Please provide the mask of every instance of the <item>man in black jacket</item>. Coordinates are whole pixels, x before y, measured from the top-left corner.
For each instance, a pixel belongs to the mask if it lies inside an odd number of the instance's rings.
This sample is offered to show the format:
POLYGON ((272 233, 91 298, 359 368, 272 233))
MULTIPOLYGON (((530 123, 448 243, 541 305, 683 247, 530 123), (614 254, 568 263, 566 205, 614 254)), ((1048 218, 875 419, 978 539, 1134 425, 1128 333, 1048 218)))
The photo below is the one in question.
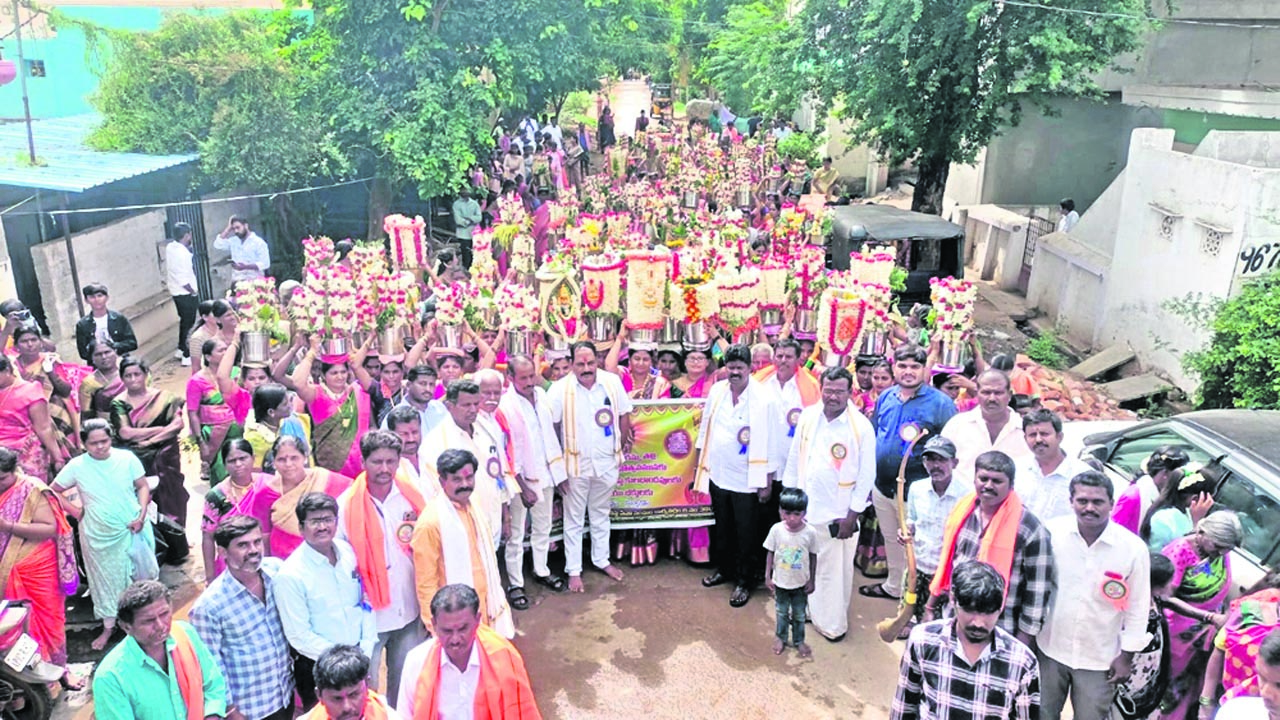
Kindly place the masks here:
POLYGON ((108 291, 105 285, 98 283, 92 283, 85 286, 82 291, 84 299, 91 306, 91 313, 81 318, 75 326, 77 350, 79 355, 87 364, 90 359, 89 342, 96 337, 106 337, 113 341, 119 354, 123 355, 138 349, 138 343, 133 330, 127 318, 118 312, 108 310, 107 306, 109 299, 108 291))

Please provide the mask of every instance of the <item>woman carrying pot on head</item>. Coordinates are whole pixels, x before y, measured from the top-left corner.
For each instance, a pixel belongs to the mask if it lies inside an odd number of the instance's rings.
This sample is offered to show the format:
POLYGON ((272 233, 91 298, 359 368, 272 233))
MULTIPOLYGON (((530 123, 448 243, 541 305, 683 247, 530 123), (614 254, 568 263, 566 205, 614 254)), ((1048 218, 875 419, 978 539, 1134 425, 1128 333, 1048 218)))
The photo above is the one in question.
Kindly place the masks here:
POLYGON ((303 541, 301 526, 296 513, 297 504, 308 493, 321 492, 336 498, 350 486, 353 478, 324 469, 310 466, 311 449, 305 441, 291 435, 283 435, 278 438, 272 449, 276 471, 261 483, 254 485, 236 506, 235 513, 249 515, 258 519, 268 540, 270 556, 286 559, 303 541))
POLYGON ((1112 513, 1112 520, 1138 535, 1141 524, 1167 484, 1180 482, 1185 474, 1184 467, 1191 461, 1185 450, 1178 446, 1167 445, 1158 448, 1143 462, 1139 473, 1130 484, 1117 498, 1112 513))
POLYGON ((239 334, 227 342, 227 350, 222 355, 215 369, 215 377, 218 389, 228 407, 230 407, 238 424, 244 425, 252 407, 252 394, 257 387, 271 381, 270 369, 264 364, 245 362, 237 368, 237 362, 241 355, 239 334))
POLYGON ((184 427, 183 399, 166 390, 149 386, 149 367, 143 360, 127 356, 120 362, 120 374, 126 390, 115 398, 112 404, 111 422, 120 448, 131 451, 142 462, 146 475, 158 477, 158 483, 152 495, 159 512, 185 527, 189 494, 185 488, 179 439, 184 427))
POLYGON ((638 346, 630 344, 625 338, 629 327, 628 322, 623 320, 621 337, 610 348, 605 358, 605 369, 621 377, 624 388, 631 398, 643 400, 666 399, 671 397, 671 386, 662 375, 657 372, 654 366, 654 352, 650 347, 642 345, 638 346), (619 360, 623 345, 627 345, 626 366, 620 370, 619 360))
POLYGON ((103 631, 90 645, 96 650, 104 649, 115 627, 118 598, 137 575, 149 576, 154 569, 154 554, 150 568, 136 566, 132 547, 154 548, 154 534, 146 512, 151 493, 142 464, 132 452, 114 447, 111 426, 106 420, 94 418, 84 422, 81 431, 81 441, 87 452, 72 459, 57 475, 52 486, 79 520, 79 540, 88 578, 95 616, 103 621, 103 631))
POLYGON ((202 368, 189 378, 186 388, 186 409, 190 426, 199 446, 201 461, 208 466, 207 474, 209 483, 212 487, 227 477, 221 450, 224 440, 242 436, 242 427, 236 420, 235 412, 228 404, 218 384, 214 369, 220 367, 228 350, 227 346, 220 338, 213 338, 204 342, 201 348, 202 368))
POLYGON ((363 466, 358 440, 372 427, 374 402, 369 393, 380 393, 378 386, 361 366, 373 341, 372 335, 352 359, 358 381, 353 381, 347 355, 319 356, 320 340, 318 335, 310 339, 310 349, 303 357, 290 377, 299 397, 306 405, 312 420, 313 458, 320 467, 350 477, 358 475, 363 466), (319 359, 320 381, 312 382, 312 366, 319 359))
POLYGON ((14 347, 17 353, 14 359, 15 368, 22 379, 40 386, 46 399, 50 418, 54 426, 55 436, 64 456, 69 457, 71 451, 78 443, 79 416, 73 405, 73 387, 62 375, 63 365, 55 352, 44 352, 44 341, 35 327, 21 326, 13 334, 14 347))

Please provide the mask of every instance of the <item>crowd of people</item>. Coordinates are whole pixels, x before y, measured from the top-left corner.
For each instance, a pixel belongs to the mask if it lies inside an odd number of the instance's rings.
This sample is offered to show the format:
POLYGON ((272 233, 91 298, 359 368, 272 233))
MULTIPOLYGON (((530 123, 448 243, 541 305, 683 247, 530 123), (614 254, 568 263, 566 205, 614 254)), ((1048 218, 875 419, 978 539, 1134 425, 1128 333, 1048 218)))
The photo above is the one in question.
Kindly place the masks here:
MULTIPOLYGON (((344 353, 303 331, 288 332, 266 361, 247 361, 235 297, 200 301, 190 263, 190 229, 179 225, 168 249, 169 285, 181 320, 176 354, 190 370, 184 398, 154 386, 132 329, 97 282, 82 289, 91 311, 76 327, 79 364, 61 361, 18 301, 5 301, 0 365, 0 577, 5 597, 32 601, 32 632, 48 662, 66 665, 65 600, 85 573, 103 648, 124 632, 93 675, 95 710, 100 718, 397 718, 539 718, 533 687, 513 639, 530 601, 525 577, 551 593, 587 591, 586 560, 612 584, 624 582, 624 570, 670 557, 707 567, 701 586, 726 588, 729 607, 743 608, 763 586, 775 600, 774 653, 812 657, 806 626, 829 643, 846 640, 853 594, 900 603, 906 620, 891 629, 905 645, 892 717, 1060 717, 1068 698, 1076 718, 1280 718, 1280 574, 1231 601, 1231 551, 1243 541, 1241 521, 1212 502, 1219 469, 1193 466, 1180 447, 1159 447, 1127 488, 1062 449, 1062 420, 1038 404, 1036 386, 1003 355, 986 363, 975 341, 967 369, 943 368, 923 313, 910 313, 885 354, 825 355, 792 322, 684 348, 631 341, 625 322, 615 343, 574 342, 509 353, 498 328, 466 326, 461 347, 445 342, 435 303, 450 279, 467 275, 466 244, 427 271, 414 321, 400 348, 351 337, 344 353), (610 520, 613 492, 634 441, 635 403, 674 398, 702 401, 687 494, 712 509, 709 528, 614 532, 610 520), (152 549, 161 526, 188 526, 184 447, 197 454, 207 493, 199 522, 205 586, 185 622, 177 622, 152 549), (563 534, 551 536, 557 502, 562 506, 563 534), (552 570, 555 547, 563 549, 563 575, 552 570)), ((575 196, 586 170, 587 133, 527 118, 498 138, 499 191, 527 198, 575 196)), ((240 217, 217 240, 231 254, 237 282, 262 278, 271 266, 267 246, 240 217)), ((795 179, 827 196, 836 179, 797 168, 795 177, 763 186, 765 220, 795 179)), ((459 240, 491 221, 468 191, 454 205, 459 240)), ((605 154, 651 131, 648 119, 620 142, 606 112, 597 131, 605 154)), ((646 151, 605 173, 646 179, 646 151)), ((274 301, 287 317, 298 282, 284 282, 274 301)), ((474 194, 489 192, 488 170, 476 168, 474 194)))

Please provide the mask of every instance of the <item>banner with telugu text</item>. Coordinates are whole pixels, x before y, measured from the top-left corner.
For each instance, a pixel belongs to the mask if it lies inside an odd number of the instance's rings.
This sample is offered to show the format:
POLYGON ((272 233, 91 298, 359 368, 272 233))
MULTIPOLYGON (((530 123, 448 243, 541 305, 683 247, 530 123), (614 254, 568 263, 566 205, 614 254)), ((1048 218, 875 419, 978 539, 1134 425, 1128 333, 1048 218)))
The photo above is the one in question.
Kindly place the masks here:
POLYGON ((695 474, 694 451, 704 400, 699 400, 665 400, 636 402, 631 421, 635 439, 631 452, 624 458, 612 500, 611 520, 613 529, 658 528, 682 528, 708 526, 714 522, 708 495, 696 496, 690 488, 695 474))

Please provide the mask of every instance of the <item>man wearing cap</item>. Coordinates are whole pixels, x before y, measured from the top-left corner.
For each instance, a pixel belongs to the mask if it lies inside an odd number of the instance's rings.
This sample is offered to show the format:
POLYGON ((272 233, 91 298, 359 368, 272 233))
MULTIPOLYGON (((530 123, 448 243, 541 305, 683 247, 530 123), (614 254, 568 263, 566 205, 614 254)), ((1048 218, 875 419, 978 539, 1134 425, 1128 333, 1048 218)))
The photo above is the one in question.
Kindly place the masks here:
POLYGON ((809 602, 810 614, 815 630, 830 641, 837 642, 847 634, 849 607, 854 583, 857 517, 867 507, 875 478, 875 432, 868 419, 850 404, 853 377, 845 368, 826 369, 821 376, 821 403, 804 409, 797 420, 782 481, 784 487, 798 487, 808 493, 807 523, 818 529, 817 560, 812 572, 816 586, 809 602))
MULTIPOLYGON (((955 444, 943 436, 934 436, 925 441, 922 460, 930 482, 915 482, 907 490, 907 526, 900 535, 900 543, 910 538, 914 545, 916 560, 917 581, 914 590, 917 594, 915 620, 922 619, 925 603, 929 597, 929 588, 938 565, 946 521, 959 500, 973 491, 973 487, 953 478, 953 472, 957 465, 955 444)), ((902 633, 909 632, 909 626, 902 633)))

